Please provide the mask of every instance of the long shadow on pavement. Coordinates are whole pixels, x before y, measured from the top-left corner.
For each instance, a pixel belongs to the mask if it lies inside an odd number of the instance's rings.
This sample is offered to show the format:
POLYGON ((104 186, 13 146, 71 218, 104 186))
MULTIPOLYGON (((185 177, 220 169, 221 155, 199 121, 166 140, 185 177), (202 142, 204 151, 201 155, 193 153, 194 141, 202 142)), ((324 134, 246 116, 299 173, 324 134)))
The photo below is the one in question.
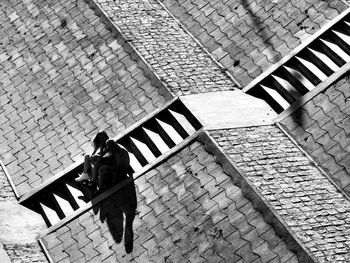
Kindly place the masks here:
POLYGON ((127 183, 121 181, 121 184, 125 185, 102 201, 97 203, 95 198, 91 200, 93 206, 93 210, 95 214, 100 213, 100 218, 101 222, 106 222, 109 230, 113 238, 116 243, 121 243, 124 235, 124 241, 125 249, 126 253, 131 253, 133 249, 133 223, 135 216, 137 205, 137 200, 135 187, 134 180, 126 179, 127 183), (124 227, 124 215, 125 217, 125 230, 124 227))

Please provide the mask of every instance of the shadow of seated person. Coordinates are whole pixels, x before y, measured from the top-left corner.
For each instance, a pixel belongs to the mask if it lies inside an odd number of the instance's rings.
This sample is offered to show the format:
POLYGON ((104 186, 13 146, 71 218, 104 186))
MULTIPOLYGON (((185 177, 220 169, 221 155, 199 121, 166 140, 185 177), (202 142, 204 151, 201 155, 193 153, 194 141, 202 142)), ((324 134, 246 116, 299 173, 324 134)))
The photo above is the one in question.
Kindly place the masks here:
MULTIPOLYGON (((131 176, 118 185, 121 187, 116 186, 116 191, 109 196, 98 203, 93 205, 93 210, 95 214, 100 213, 100 218, 101 222, 106 222, 109 231, 114 240, 117 244, 121 243, 124 235, 124 244, 126 253, 131 253, 133 249, 133 241, 134 237, 133 230, 133 222, 136 214, 137 202, 136 192, 133 178, 131 176), (124 217, 125 219, 125 225, 124 222, 124 217)), ((92 202, 94 202, 95 198, 92 202)))
MULTIPOLYGON (((107 223, 108 228, 115 242, 120 243, 124 234, 124 243, 126 252, 131 253, 133 249, 133 223, 135 216, 137 204, 137 200, 135 187, 128 152, 112 140, 108 140, 106 144, 106 153, 100 160, 97 165, 98 170, 96 181, 98 189, 98 195, 117 184, 121 187, 116 186, 116 191, 112 193, 105 192, 110 195, 98 203, 92 205, 95 214, 100 213, 100 220, 107 223), (124 217, 125 219, 125 230, 124 227, 124 217)), ((99 198, 91 200, 92 202, 100 200, 99 198)))

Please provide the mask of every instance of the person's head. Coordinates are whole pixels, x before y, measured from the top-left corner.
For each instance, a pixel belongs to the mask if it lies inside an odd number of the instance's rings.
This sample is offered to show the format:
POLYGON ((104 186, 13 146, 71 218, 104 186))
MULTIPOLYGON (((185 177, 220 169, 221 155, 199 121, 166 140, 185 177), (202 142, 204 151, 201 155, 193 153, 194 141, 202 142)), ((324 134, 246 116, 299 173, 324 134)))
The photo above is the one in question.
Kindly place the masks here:
POLYGON ((93 146, 95 150, 99 148, 104 147, 106 144, 106 142, 109 138, 106 132, 104 131, 100 131, 102 132, 98 132, 93 140, 93 146))

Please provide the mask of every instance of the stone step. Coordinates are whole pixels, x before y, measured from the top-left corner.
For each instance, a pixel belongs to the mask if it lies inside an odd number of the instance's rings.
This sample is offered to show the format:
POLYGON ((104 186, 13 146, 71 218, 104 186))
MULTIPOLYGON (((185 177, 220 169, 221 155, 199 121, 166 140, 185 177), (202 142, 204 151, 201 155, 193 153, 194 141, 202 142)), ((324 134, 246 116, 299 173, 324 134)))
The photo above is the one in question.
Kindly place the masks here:
POLYGON ((274 110, 279 113, 288 108, 309 92, 330 78, 344 66, 349 61, 350 55, 350 45, 347 43, 350 38, 350 31, 349 22, 350 18, 349 9, 332 20, 328 25, 324 27, 308 41, 299 46, 287 57, 260 76, 243 89, 247 93, 267 101, 274 110), (289 75, 290 70, 285 71, 284 68, 291 68, 296 74, 289 75), (272 92, 268 89, 274 89, 277 92, 272 92), (277 75, 275 72, 281 72, 277 75), (262 87, 262 84, 268 88, 262 87))

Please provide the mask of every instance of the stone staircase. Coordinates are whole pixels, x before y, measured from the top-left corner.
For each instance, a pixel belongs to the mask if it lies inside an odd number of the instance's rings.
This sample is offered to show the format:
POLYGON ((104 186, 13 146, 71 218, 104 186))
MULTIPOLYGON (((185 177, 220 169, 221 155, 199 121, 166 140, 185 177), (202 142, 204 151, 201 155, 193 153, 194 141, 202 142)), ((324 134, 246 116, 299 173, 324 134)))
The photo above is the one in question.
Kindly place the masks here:
MULTIPOLYGON (((165 106, 154 112, 117 136, 115 140, 120 146, 128 151, 130 159, 130 166, 129 177, 143 169, 147 169, 148 165, 190 136, 202 127, 198 120, 192 115, 179 99, 175 98, 165 106)), ((19 201, 23 205, 41 214, 46 223, 49 227, 54 225, 84 206, 94 197, 94 188, 88 185, 75 182, 74 180, 83 169, 83 162, 80 161, 74 164, 43 184, 23 196, 19 201)))
MULTIPOLYGON (((265 100, 278 114, 294 103, 311 90, 315 89, 342 67, 350 61, 348 40, 350 17, 346 11, 311 39, 296 49, 287 57, 260 76, 244 89, 246 93, 265 100)), ((151 169, 153 163, 165 159, 178 150, 177 146, 182 145, 190 138, 196 138, 203 126, 182 103, 179 99, 175 98, 162 107, 136 123, 114 138, 117 143, 129 152, 131 163, 129 177, 142 174, 151 169)), ((80 241, 75 236, 75 223, 84 225, 76 218, 83 214, 85 207, 90 207, 103 199, 98 197, 94 198, 91 188, 87 185, 78 184, 74 180, 82 169, 82 163, 80 160, 33 190, 21 197, 20 203, 42 215, 47 225, 52 228, 46 232, 50 234, 58 228, 57 236, 65 235, 66 223, 71 225, 71 241, 80 241)), ((224 172, 230 174, 235 184, 242 188, 243 195, 250 198, 252 205, 248 210, 253 212, 253 206, 263 213, 265 217, 261 222, 265 221, 273 225, 276 233, 286 241, 288 247, 293 247, 301 262, 317 262, 313 257, 293 235, 289 228, 294 225, 285 225, 274 209, 278 209, 264 201, 264 196, 255 190, 254 185, 247 180, 218 148, 207 135, 202 135, 198 137, 208 151, 215 154, 215 162, 207 162, 208 166, 220 163, 224 172)), ((180 87, 173 87, 172 92, 183 95, 194 93, 206 92, 206 83, 192 86, 192 81, 180 87)), ((235 85, 220 67, 215 67, 215 72, 224 84, 214 87, 221 91, 234 89, 235 85)), ((58 250, 52 253, 60 262, 63 251, 73 258, 76 254, 73 246, 62 249, 58 247, 68 245, 62 242, 59 246, 53 245, 48 249, 58 250)), ((172 68, 162 77, 161 70, 157 71, 161 80, 169 84, 173 72, 182 72, 176 68, 172 68)), ((153 241, 150 239, 140 245, 150 256, 153 252, 153 241)), ((105 4, 106 11, 111 17, 118 7, 112 8, 110 1, 96 1, 105 4)), ((151 186, 145 190, 144 195, 147 205, 153 201, 147 198, 153 198, 151 186)), ((49 244, 53 240, 67 241, 64 237, 52 239, 48 234, 43 240, 49 244)), ((201 203, 205 205, 212 202, 197 196, 201 203)), ((164 221, 168 225, 171 221, 171 217, 165 216, 164 221)), ((104 240, 103 233, 97 229, 96 233, 101 234, 100 240, 104 240)), ((271 258, 262 253, 266 258, 265 262, 270 262, 271 258)), ((133 45, 137 47, 138 42, 134 38, 133 45)), ((158 211, 159 207, 155 206, 152 211, 158 211)), ((157 200, 163 197, 160 193, 155 193, 159 196, 157 200)), ((249 217, 248 213, 238 218, 249 217)), ((86 228, 94 225, 90 221, 86 228)), ((199 229, 194 223, 195 233, 199 229)), ((175 239, 173 244, 167 245, 172 246, 179 241, 175 239)), ((106 197, 104 192, 104 200, 112 201, 106 197)), ((152 224, 156 221, 151 219, 148 223, 152 224)), ((297 261, 296 257, 289 255, 293 260, 297 261)), ((209 187, 209 192, 217 186, 209 187)), ((154 229, 154 237, 159 233, 154 229)), ((230 197, 229 189, 225 194, 230 197)), ((143 209, 151 209, 145 205, 143 209)), ((235 215, 227 214, 235 219, 235 215)), ((144 220, 140 217, 139 224, 144 220)), ((105 251, 110 252, 110 246, 105 251)), ((140 229, 140 236, 144 237, 140 229)), ((92 234, 89 239, 94 240, 92 234)), ((347 208, 344 214, 349 213, 347 208)), ((191 74, 193 69, 188 69, 191 74)), ((84 249, 89 250, 87 245, 84 249)), ((196 81, 201 79, 200 75, 196 81)))
POLYGON ((279 114, 297 101, 303 96, 320 85, 329 78, 350 61, 350 47, 349 43, 350 37, 350 18, 349 9, 337 17, 330 23, 324 27, 311 38, 303 43, 281 61, 273 66, 253 81, 243 89, 246 93, 265 100, 279 114))

